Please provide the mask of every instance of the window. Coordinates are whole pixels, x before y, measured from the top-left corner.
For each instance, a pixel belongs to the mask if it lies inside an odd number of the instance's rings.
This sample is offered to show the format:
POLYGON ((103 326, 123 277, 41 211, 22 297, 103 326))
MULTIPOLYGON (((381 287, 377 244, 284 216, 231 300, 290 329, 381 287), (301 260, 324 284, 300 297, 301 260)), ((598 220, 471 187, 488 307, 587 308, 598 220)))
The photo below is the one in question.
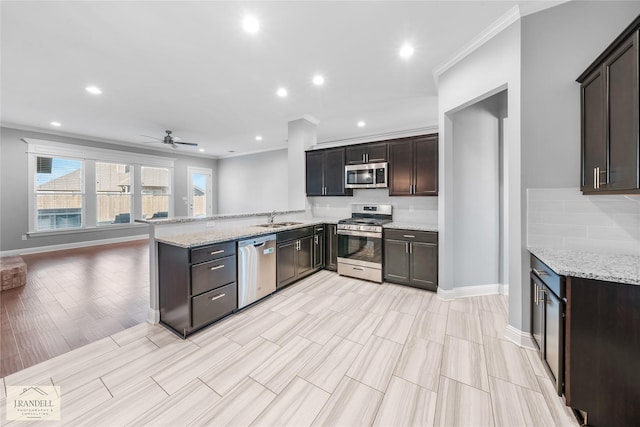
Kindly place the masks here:
POLYGON ((96 178, 97 208, 97 225, 100 226, 111 224, 129 224, 132 220, 131 214, 132 198, 132 188, 131 167, 125 164, 107 163, 96 162, 95 174, 96 178))
POLYGON ((147 219, 160 218, 164 218, 168 217, 169 211, 169 200, 171 192, 170 183, 170 176, 169 169, 165 168, 147 167, 142 166, 141 171, 142 217, 147 219))
POLYGON ((35 194, 36 204, 36 230, 40 231, 75 228, 80 228, 83 224, 83 164, 82 160, 53 157, 37 157, 36 162, 35 194))
POLYGON ((173 215, 173 201, 172 196, 174 159, 165 157, 69 144, 50 141, 23 138, 28 145, 30 198, 28 202, 29 212, 29 233, 66 233, 93 229, 132 226, 138 218, 165 218, 173 215))

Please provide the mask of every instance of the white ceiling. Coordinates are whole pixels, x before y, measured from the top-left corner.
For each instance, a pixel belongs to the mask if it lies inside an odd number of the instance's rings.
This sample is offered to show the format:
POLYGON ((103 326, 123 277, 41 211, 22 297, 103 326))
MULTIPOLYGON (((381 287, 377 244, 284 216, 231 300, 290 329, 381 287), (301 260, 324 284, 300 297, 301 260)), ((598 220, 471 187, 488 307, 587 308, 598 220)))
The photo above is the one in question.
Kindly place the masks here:
MULTIPOLYGON (((437 92, 431 72, 520 1, 395 1, 361 2, 305 1, 293 2, 202 2, 171 1, 85 2, 69 1, 57 2, 1 1, 1 124, 122 142, 133 146, 151 140, 140 135, 163 136, 166 128, 185 141, 198 142, 205 153, 189 147, 180 147, 182 153, 213 156, 260 151, 286 146, 288 121, 308 115, 318 119, 318 142, 324 142, 437 125, 437 92), (247 12, 259 18, 261 29, 256 35, 242 30, 242 19, 247 12), (399 59, 398 50, 406 40, 414 44, 415 54, 408 60, 399 59), (316 72, 325 76, 325 85, 315 88, 310 81, 316 72), (103 95, 89 95, 84 88, 91 84, 101 87, 103 95), (279 86, 286 86, 290 95, 283 100, 274 94, 279 86), (53 120, 63 123, 59 129, 48 124, 53 120), (367 123, 363 129, 356 126, 358 119, 367 123), (255 135, 262 135, 263 141, 255 141, 255 135)), ((143 144, 147 148, 164 148, 159 144, 143 144)))

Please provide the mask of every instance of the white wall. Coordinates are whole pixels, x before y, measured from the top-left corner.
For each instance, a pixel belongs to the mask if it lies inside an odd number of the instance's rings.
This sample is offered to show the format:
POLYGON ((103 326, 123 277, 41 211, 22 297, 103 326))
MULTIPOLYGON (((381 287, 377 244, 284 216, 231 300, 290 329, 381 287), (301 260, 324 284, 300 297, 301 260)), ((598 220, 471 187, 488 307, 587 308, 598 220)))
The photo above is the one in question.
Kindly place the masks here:
POLYGON ((496 284, 500 282, 500 190, 500 154, 500 120, 493 108, 493 98, 499 97, 506 101, 505 97, 499 94, 489 99, 465 108, 452 115, 453 129, 453 161, 450 166, 453 170, 453 222, 455 226, 453 233, 453 255, 455 262, 453 281, 454 287, 496 284))
POLYGON ((578 188, 530 189, 528 191, 528 240, 529 246, 611 253, 640 255, 640 196, 608 195, 583 196, 578 188))
MULTIPOLYGON (((283 149, 250 155, 227 158, 218 160, 217 188, 218 198, 218 214, 230 214, 260 212, 275 210, 288 210, 288 163, 287 150, 283 149)), ((304 164, 302 176, 294 178, 304 182, 304 164)))
POLYGON ((314 217, 334 219, 341 219, 351 217, 351 204, 358 203, 392 204, 393 208, 393 216, 394 222, 403 223, 417 223, 437 227, 438 201, 438 197, 389 197, 389 189, 355 189, 353 197, 308 197, 312 213, 314 217))
POLYGON ((522 272, 522 261, 526 252, 521 221, 520 150, 520 21, 517 21, 439 76, 440 153, 439 258, 439 286, 446 292, 454 289, 454 271, 457 261, 454 254, 454 235, 456 228, 454 213, 456 170, 450 166, 454 163, 454 113, 470 105, 506 89, 508 125, 504 127, 504 154, 505 174, 504 197, 507 234, 506 256, 509 260, 508 276, 509 292, 509 323, 520 331, 528 322, 528 311, 523 314, 521 301, 523 297, 522 272))

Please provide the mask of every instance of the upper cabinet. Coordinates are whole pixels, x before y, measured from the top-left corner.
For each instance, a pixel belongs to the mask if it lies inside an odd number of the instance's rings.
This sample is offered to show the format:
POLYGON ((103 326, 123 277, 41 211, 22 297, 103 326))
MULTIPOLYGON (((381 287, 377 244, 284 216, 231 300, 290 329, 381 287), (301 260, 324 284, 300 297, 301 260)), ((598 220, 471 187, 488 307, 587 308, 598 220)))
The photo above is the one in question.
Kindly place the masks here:
POLYGON ((638 51, 640 19, 639 16, 597 59, 577 80, 581 85, 581 189, 584 194, 640 194, 639 102, 638 51))
POLYGON ((353 194, 351 189, 345 189, 344 183, 345 173, 345 148, 336 148, 334 149, 320 150, 310 151, 306 152, 306 190, 307 196, 350 196, 353 194))
POLYGON ((389 161, 390 165, 389 176, 389 196, 438 196, 438 134, 422 136, 400 139, 389 143, 389 161))
POLYGON ((388 148, 388 143, 369 143, 367 144, 363 144, 352 146, 346 148, 346 164, 352 165, 353 164, 378 163, 389 161, 387 152, 388 148))

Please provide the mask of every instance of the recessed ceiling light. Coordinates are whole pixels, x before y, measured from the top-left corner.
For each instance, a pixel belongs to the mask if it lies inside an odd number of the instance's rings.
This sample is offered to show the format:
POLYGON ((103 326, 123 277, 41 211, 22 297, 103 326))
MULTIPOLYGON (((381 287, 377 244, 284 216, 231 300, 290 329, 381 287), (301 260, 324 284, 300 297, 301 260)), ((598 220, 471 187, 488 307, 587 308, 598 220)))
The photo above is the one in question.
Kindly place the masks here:
POLYGON ((203 152, 206 150, 203 148, 199 148, 199 152, 203 152))
POLYGON ((279 88, 277 91, 277 95, 280 97, 287 97, 288 93, 287 89, 283 88, 279 88))
POLYGON ((86 91, 92 94, 97 95, 102 94, 102 90, 96 86, 89 86, 85 88, 86 91))
POLYGON ((262 141, 263 137, 262 139, 262 136, 259 135, 254 138, 258 141, 262 141))
POLYGON ((320 86, 324 84, 324 77, 321 75, 315 75, 313 78, 313 84, 317 86, 320 86))
POLYGON ((51 125, 56 127, 60 127, 61 125, 61 123, 56 121, 54 121, 50 122, 51 125))
POLYGON ((366 123, 363 121, 358 121, 357 126, 360 127, 364 127, 366 123))
POLYGON ((414 52, 414 47, 407 43, 405 43, 401 48, 399 51, 399 54, 402 58, 407 59, 412 56, 414 52))
POLYGON ((230 150, 227 152, 232 153, 236 152, 234 151, 236 150, 230 150))
POLYGON ((253 16, 246 16, 243 21, 243 26, 244 30, 250 33, 255 33, 259 31, 260 25, 258 19, 253 16))

